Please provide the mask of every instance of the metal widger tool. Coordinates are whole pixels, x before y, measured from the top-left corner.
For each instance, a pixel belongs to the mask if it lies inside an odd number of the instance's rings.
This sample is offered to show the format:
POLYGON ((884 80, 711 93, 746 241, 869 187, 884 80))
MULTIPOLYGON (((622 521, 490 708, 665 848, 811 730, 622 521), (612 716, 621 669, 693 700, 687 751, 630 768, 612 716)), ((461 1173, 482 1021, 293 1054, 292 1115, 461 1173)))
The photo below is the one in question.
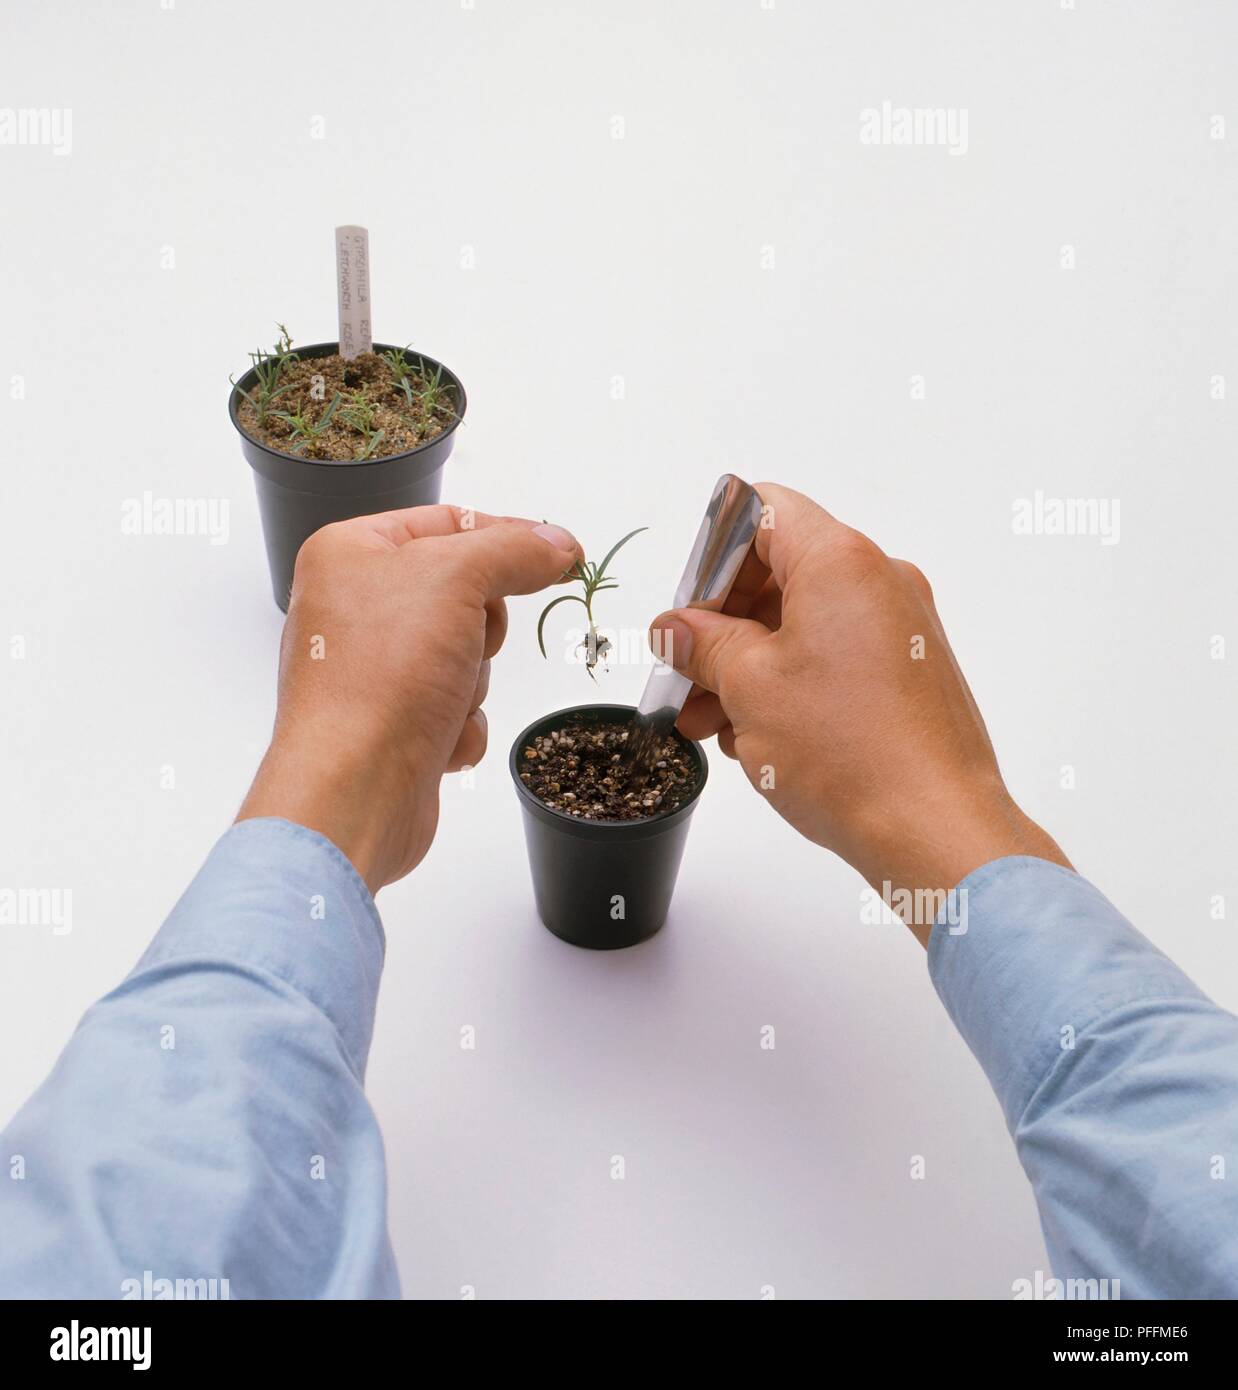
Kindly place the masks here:
MULTIPOLYGON (((718 479, 673 600, 672 608, 696 607, 743 617, 770 573, 757 555, 753 543, 762 516, 762 503, 753 487, 729 472, 718 479)), ((653 753, 672 729, 692 689, 692 682, 660 660, 656 660, 637 710, 628 747, 629 775, 640 777, 647 775, 653 753)))

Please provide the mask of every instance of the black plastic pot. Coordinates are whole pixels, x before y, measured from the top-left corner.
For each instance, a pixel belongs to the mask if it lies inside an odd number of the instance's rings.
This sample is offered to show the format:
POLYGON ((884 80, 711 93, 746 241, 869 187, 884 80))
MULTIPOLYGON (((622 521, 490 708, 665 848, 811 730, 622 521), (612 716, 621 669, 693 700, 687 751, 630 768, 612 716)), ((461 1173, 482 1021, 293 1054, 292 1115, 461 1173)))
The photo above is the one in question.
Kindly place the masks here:
MULTIPOLYGON (((235 388, 229 398, 229 416, 240 433, 243 453, 253 470, 275 600, 281 610, 287 611, 296 556, 303 542, 319 528, 334 522, 406 507, 436 503, 440 496, 442 470, 453 449, 458 418, 433 439, 411 451, 371 461, 313 461, 269 448, 246 434, 237 417, 239 394, 235 388)), ((462 382, 444 365, 441 379, 452 386, 457 417, 465 414, 466 398, 462 382)), ((323 343, 295 349, 301 360, 336 354, 337 343, 323 343)), ((252 369, 242 376, 236 386, 248 393, 257 382, 252 369)), ((410 352, 433 370, 443 365, 427 356, 410 352)), ((374 344, 374 352, 391 351, 391 344, 374 344)))
POLYGON ((600 704, 559 710, 529 725, 513 743, 508 763, 521 805, 536 904, 542 921, 551 932, 572 944, 592 949, 614 949, 634 945, 654 935, 666 921, 692 814, 707 779, 708 764, 700 744, 684 741, 699 771, 693 798, 670 813, 634 821, 595 821, 576 818, 548 807, 519 780, 521 753, 535 737, 552 732, 570 721, 626 722, 636 713, 630 706, 600 704))

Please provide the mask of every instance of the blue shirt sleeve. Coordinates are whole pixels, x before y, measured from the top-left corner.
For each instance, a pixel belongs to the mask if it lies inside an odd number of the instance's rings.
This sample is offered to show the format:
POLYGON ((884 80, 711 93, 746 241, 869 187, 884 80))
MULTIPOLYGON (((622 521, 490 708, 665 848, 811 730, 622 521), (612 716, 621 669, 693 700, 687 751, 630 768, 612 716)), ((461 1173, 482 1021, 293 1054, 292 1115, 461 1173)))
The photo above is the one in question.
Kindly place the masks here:
POLYGON ((343 854, 321 835, 280 819, 242 821, 223 836, 131 975, 87 1012, 50 1076, 4 1131, 0 1151, 11 1168, 0 1183, 0 1295, 11 1298, 167 1296, 168 1281, 198 1281, 199 1296, 311 1298, 399 1297, 398 1277, 386 1230, 386 1181, 381 1136, 362 1088, 385 945, 371 894, 343 854))
POLYGON ((1043 860, 1015 857, 989 863, 959 884, 962 901, 932 931, 928 968, 939 995, 997 1094, 1037 1200, 1051 1264, 1057 1279, 1119 1280, 1121 1298, 1232 1298, 1238 1296, 1238 1172, 1227 1174, 1227 1165, 1238 1163, 1238 1019, 1211 1001, 1081 876, 1043 860))

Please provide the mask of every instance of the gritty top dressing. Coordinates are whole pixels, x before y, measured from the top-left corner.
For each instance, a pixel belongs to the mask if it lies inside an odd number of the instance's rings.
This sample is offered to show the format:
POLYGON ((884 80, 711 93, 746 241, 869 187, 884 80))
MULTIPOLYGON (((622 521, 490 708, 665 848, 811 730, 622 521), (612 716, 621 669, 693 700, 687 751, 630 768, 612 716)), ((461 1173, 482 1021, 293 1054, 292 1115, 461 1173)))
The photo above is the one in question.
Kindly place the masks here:
POLYGON ((681 738, 672 731, 656 751, 648 777, 641 783, 628 778, 626 768, 630 724, 569 721, 559 730, 534 737, 519 753, 520 781, 551 809, 589 821, 630 821, 668 814, 690 800, 698 785, 699 771, 681 738))

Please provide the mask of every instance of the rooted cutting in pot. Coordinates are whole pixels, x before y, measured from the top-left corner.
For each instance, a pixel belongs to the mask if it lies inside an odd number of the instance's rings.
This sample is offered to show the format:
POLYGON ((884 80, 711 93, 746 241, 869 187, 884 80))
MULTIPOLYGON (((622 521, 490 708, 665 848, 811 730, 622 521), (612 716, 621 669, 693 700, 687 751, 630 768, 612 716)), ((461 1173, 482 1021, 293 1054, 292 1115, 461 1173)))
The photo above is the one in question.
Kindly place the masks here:
POLYGON ((459 418, 454 386, 443 379, 443 369, 402 348, 363 353, 348 361, 337 353, 303 358, 296 353, 286 329, 279 324, 280 338, 272 349, 250 352, 256 379, 249 391, 241 390, 236 419, 247 435, 266 447, 314 461, 374 461, 410 452, 435 438, 459 418))
POLYGON ((700 776, 679 735, 670 733, 658 747, 648 776, 638 782, 627 775, 627 749, 631 727, 629 723, 590 723, 569 720, 561 729, 534 736, 521 751, 519 779, 544 804, 557 811, 589 821, 632 821, 668 814, 693 798, 700 776))
POLYGON ((227 407, 254 478, 275 602, 288 611, 298 551, 308 538, 323 527, 355 518, 439 502, 443 472, 468 405, 463 383, 450 369, 429 356, 374 339, 368 232, 363 227, 348 225, 335 228, 336 296, 340 315, 337 340, 295 348, 287 328, 279 323, 275 346, 251 351, 249 369, 233 380, 227 407))
MULTIPOLYGON (((324 362, 345 381, 337 342, 308 345, 294 352, 284 330, 273 352, 253 354, 253 366, 237 380, 229 394, 229 414, 240 436, 243 455, 253 470, 275 600, 287 612, 297 553, 306 539, 321 527, 355 517, 438 502, 442 475, 467 404, 463 385, 455 374, 432 358, 416 356, 424 371, 405 378, 407 389, 434 417, 419 442, 400 453, 390 454, 386 431, 398 435, 376 410, 370 416, 371 392, 361 402, 340 400, 324 421, 332 399, 314 401, 314 377, 324 362), (340 458, 320 458, 338 429, 345 429, 350 453, 340 458), (278 418, 280 412, 301 419, 299 429, 278 418), (290 432, 267 443, 266 436, 286 425, 290 432), (310 377, 309 404, 304 399, 302 373, 310 377), (450 407, 435 399, 433 390, 449 393, 450 407), (260 412, 267 423, 258 428, 260 412)), ((375 343, 375 352, 354 359, 391 374, 391 359, 413 361, 413 355, 389 344, 375 343)))

